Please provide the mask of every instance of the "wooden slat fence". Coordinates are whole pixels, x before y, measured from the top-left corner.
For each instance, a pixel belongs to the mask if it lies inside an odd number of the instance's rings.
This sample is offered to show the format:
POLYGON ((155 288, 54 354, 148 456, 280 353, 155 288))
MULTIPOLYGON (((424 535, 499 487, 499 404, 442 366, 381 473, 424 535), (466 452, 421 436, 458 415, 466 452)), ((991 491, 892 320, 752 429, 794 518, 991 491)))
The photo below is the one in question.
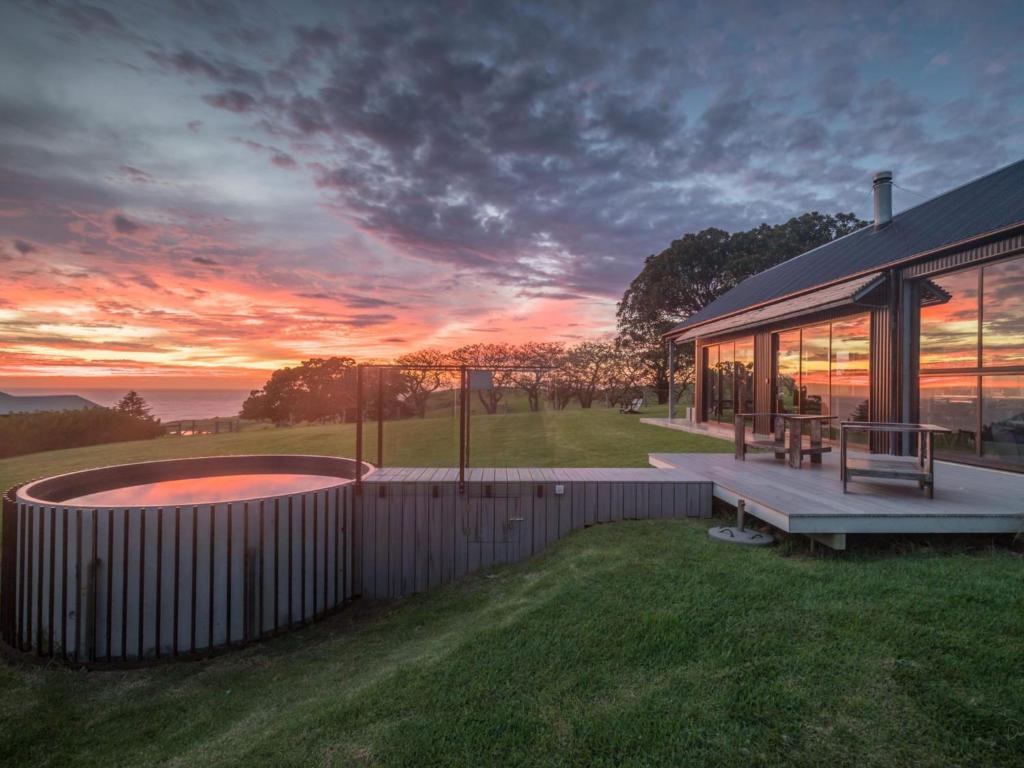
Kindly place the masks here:
POLYGON ((356 497, 355 507, 360 524, 357 543, 362 557, 356 561, 356 592, 369 599, 394 599, 431 589, 492 566, 517 562, 540 552, 572 531, 597 524, 648 518, 703 518, 711 515, 712 482, 658 470, 556 469, 474 469, 467 478, 465 494, 459 495, 456 470, 398 469, 379 470, 365 479, 361 496, 356 497))

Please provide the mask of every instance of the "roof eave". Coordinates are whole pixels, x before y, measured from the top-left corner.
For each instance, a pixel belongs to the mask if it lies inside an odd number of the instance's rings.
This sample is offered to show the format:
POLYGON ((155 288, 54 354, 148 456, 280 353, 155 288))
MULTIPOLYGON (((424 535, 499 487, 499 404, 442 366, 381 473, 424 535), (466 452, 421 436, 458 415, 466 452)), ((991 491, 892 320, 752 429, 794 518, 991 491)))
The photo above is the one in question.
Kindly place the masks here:
POLYGON ((688 338, 679 340, 689 340, 700 336, 689 333, 694 330, 711 323, 739 315, 754 309, 792 299, 879 271, 903 267, 913 262, 935 257, 944 253, 961 249, 969 245, 977 244, 985 240, 1009 234, 1019 230, 1024 230, 1024 221, 1018 221, 1008 226, 978 234, 965 239, 914 254, 882 265, 852 273, 841 278, 788 294, 746 306, 740 309, 710 318, 691 326, 686 326, 685 322, 673 329, 662 334, 661 339, 666 340, 685 335, 688 338))

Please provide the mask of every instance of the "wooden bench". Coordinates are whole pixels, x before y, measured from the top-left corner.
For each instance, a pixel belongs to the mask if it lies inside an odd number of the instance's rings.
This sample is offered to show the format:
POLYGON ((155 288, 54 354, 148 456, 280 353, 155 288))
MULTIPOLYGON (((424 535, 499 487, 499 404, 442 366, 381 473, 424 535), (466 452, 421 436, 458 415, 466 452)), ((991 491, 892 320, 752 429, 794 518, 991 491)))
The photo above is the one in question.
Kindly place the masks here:
POLYGON ((922 490, 926 490, 928 498, 934 498, 934 463, 933 459, 934 435, 948 433, 952 430, 939 426, 927 424, 875 422, 841 422, 840 427, 840 467, 843 490, 846 494, 848 480, 856 476, 915 481, 922 490), (856 431, 895 434, 917 434, 917 457, 902 457, 890 455, 861 455, 851 458, 848 451, 848 435, 856 431))
POLYGON ((734 438, 735 456, 736 460, 745 460, 746 454, 749 449, 764 449, 772 451, 776 459, 782 459, 786 456, 785 435, 785 422, 777 418, 778 414, 772 413, 740 413, 735 415, 735 433, 734 438), (748 438, 746 430, 746 423, 759 417, 771 420, 773 435, 770 439, 759 438, 753 430, 748 438))
POLYGON ((801 468, 804 454, 809 456, 811 463, 818 464, 822 463, 822 455, 832 451, 831 446, 823 445, 822 425, 837 417, 807 414, 771 413, 742 413, 735 416, 735 459, 744 460, 748 449, 766 449, 772 451, 776 459, 787 459, 790 467, 801 468), (760 417, 771 419, 773 434, 772 439, 758 439, 754 433, 751 439, 747 439, 746 422, 760 417), (805 423, 810 424, 810 435, 805 439, 802 428, 805 423), (789 441, 785 440, 788 425, 789 441))

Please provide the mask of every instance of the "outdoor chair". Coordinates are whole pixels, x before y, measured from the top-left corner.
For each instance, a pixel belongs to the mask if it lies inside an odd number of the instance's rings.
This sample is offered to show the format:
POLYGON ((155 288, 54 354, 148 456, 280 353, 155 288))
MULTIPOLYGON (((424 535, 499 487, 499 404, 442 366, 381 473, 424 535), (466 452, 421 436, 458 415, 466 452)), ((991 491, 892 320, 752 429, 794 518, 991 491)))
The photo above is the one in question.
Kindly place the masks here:
POLYGON ((640 413, 644 403, 644 398, 640 396, 627 403, 620 406, 619 414, 640 413))

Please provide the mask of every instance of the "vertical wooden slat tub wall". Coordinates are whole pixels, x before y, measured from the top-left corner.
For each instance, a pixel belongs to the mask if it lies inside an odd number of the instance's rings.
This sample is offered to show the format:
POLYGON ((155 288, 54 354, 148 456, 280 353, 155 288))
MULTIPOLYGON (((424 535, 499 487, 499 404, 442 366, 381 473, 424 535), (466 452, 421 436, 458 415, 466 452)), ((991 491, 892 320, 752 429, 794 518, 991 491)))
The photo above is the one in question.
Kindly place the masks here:
POLYGON ((546 549, 569 533, 595 524, 654 518, 705 518, 711 515, 711 483, 675 470, 499 468, 470 470, 461 494, 457 469, 396 468, 374 472, 369 468, 359 493, 352 482, 321 490, 244 501, 167 507, 86 508, 58 503, 38 504, 6 494, 3 509, 3 568, 0 574, 0 632, 6 646, 31 656, 61 659, 75 665, 130 666, 162 659, 203 656, 281 633, 332 613, 358 597, 376 600, 393 599, 432 589, 493 566, 521 561, 546 549))

